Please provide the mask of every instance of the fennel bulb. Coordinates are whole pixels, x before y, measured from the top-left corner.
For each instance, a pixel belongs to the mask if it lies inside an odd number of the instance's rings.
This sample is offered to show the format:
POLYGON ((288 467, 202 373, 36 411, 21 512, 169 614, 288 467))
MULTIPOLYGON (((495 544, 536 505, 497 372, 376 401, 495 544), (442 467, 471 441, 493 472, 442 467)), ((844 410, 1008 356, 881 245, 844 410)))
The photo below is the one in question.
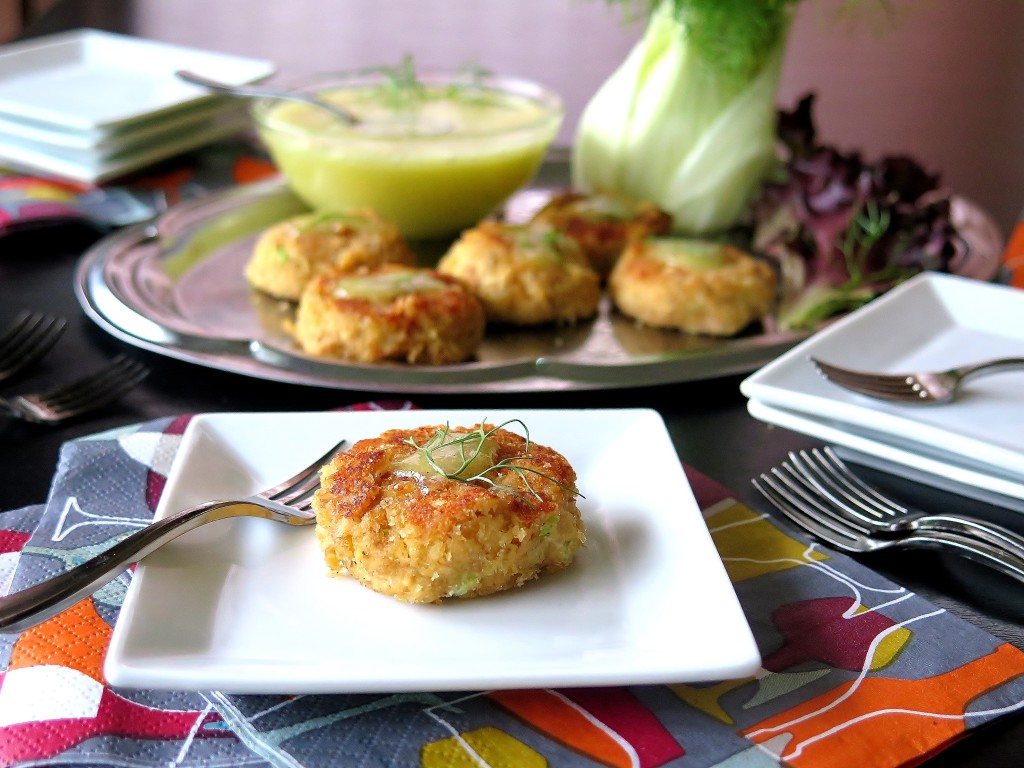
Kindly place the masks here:
POLYGON ((624 61, 587 104, 580 118, 572 154, 572 185, 587 191, 613 190, 656 203, 673 216, 675 232, 694 236, 719 232, 737 223, 775 161, 777 107, 776 98, 791 17, 788 0, 710 0, 662 0, 652 13, 643 36, 624 61))

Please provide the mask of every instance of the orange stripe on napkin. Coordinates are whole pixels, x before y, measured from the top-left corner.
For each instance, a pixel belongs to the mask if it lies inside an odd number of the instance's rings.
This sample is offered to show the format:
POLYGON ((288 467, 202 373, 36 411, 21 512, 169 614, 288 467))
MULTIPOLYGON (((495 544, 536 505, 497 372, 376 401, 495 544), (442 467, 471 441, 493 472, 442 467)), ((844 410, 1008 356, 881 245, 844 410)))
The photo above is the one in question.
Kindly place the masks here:
POLYGON ((1016 224, 1004 251, 1002 257, 1003 264, 1010 274, 1010 284, 1019 288, 1024 288, 1024 220, 1016 224))
POLYGON ((564 699, 547 690, 511 690, 490 692, 487 696, 535 728, 580 753, 613 768, 630 768, 633 761, 620 744, 610 735, 564 699))
POLYGON ((997 686, 1024 673, 1024 653, 1009 644, 1002 644, 990 654, 934 677, 917 680, 867 678, 847 683, 746 730, 743 734, 756 743, 762 744, 783 737, 789 737, 781 755, 788 765, 839 768, 855 765, 899 765, 916 760, 959 738, 966 730, 963 714, 971 701, 997 686), (904 739, 893 738, 894 733, 908 734, 904 739), (881 753, 888 758, 879 762, 881 753))
POLYGON ((271 163, 263 159, 247 155, 241 155, 235 162, 233 173, 234 181, 239 184, 245 184, 260 181, 271 177, 277 174, 277 168, 271 163))
POLYGON ((102 664, 112 631, 111 627, 97 614, 91 598, 86 598, 62 613, 24 632, 15 643, 8 669, 45 665, 58 665, 77 670, 102 683, 102 664))

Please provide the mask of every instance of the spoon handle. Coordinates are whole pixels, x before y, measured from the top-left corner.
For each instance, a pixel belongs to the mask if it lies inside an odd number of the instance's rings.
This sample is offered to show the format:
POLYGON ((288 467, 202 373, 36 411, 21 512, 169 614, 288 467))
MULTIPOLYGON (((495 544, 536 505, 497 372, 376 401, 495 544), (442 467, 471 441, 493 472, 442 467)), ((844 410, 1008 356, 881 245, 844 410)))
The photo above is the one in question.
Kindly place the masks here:
POLYGON ((315 106, 332 114, 340 120, 350 125, 354 125, 360 122, 354 114, 334 104, 325 101, 310 93, 271 90, 261 86, 244 84, 232 85, 210 79, 189 70, 176 70, 175 75, 181 80, 213 91, 236 96, 255 98, 265 98, 296 101, 315 106))
POLYGON ((250 97, 257 98, 275 94, 270 94, 259 87, 245 84, 231 85, 207 78, 197 73, 187 70, 176 70, 175 75, 180 79, 191 84, 229 95, 250 97))

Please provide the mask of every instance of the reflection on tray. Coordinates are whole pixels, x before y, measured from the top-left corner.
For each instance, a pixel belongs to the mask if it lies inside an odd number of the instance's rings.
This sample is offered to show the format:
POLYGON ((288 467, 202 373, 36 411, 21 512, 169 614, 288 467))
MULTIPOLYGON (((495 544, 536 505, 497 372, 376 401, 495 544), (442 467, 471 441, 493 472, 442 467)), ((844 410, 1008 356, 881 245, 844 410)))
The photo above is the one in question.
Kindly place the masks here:
MULTIPOLYGON (((733 338, 702 337, 641 326, 614 311, 606 295, 596 319, 571 326, 518 329, 491 326, 474 362, 435 367, 398 364, 356 364, 309 356, 298 349, 286 327, 295 307, 252 291, 242 275, 256 237, 264 228, 304 208, 279 180, 222 192, 172 208, 153 228, 140 226, 106 238, 87 253, 80 266, 75 290, 84 309, 101 327, 128 342, 175 358, 261 378, 322 386, 397 392, 535 391, 645 386, 752 372, 808 335, 776 332, 769 317, 733 338)), ((432 265, 447 248, 447 243, 415 244, 421 264, 432 265)), ((521 193, 531 205, 553 187, 553 169, 542 169, 542 184, 521 193)))

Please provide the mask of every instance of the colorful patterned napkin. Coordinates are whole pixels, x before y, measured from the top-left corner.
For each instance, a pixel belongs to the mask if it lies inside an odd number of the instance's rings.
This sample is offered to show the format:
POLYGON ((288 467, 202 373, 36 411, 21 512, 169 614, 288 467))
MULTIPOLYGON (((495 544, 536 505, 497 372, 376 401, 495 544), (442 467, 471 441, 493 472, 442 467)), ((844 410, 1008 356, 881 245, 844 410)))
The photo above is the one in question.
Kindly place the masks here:
POLYGON ((106 185, 92 186, 51 177, 27 175, 20 171, 0 168, 0 234, 68 221, 83 221, 102 231, 148 220, 176 203, 211 191, 266 179, 276 174, 276 170, 256 143, 244 136, 239 138, 218 142, 106 185))
MULTIPOLYGON (((689 478, 764 656, 756 677, 702 685, 677 684, 612 688, 317 696, 240 696, 209 692, 183 693, 111 689, 105 685, 100 667, 131 572, 63 614, 18 636, 0 635, 0 765, 90 764, 132 766, 393 766, 606 766, 755 768, 780 765, 867 768, 914 765, 992 719, 1024 707, 1024 653, 844 557, 817 547, 741 504, 710 479, 688 469, 689 478)), ((189 417, 162 419, 65 444, 47 504, 0 514, 0 593, 21 589, 92 556, 151 518, 189 417)), ((397 404, 367 404, 356 408, 393 407, 397 404)))

